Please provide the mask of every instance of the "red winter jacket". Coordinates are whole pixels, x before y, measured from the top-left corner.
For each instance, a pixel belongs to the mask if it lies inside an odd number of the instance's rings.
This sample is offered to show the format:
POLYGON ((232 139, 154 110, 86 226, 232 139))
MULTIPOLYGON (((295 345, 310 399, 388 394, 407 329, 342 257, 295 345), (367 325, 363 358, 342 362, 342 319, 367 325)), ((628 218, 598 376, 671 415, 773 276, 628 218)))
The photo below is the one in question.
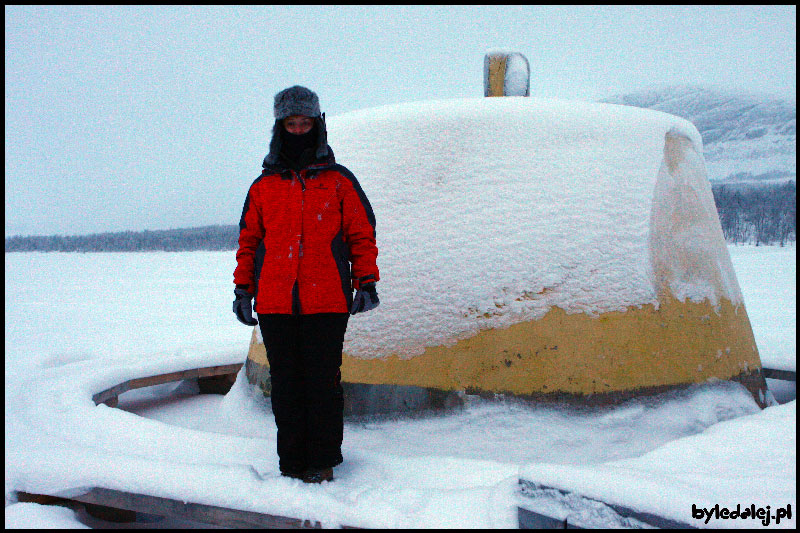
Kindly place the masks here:
POLYGON ((374 215, 370 204, 354 175, 345 167, 335 163, 332 151, 327 158, 299 171, 288 169, 282 166, 267 166, 249 189, 240 222, 239 248, 236 255, 237 267, 234 272, 234 284, 246 286, 249 293, 256 294, 256 313, 267 314, 347 313, 352 303, 352 290, 365 281, 379 281, 374 215))

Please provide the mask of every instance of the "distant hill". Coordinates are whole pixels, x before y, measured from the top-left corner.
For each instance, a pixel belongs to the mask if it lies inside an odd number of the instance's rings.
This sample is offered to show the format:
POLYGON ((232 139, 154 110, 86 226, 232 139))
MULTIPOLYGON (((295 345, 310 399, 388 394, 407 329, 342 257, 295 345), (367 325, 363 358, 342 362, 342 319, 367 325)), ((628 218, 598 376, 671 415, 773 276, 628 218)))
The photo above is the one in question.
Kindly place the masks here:
POLYGON ((703 136, 704 153, 710 181, 714 184, 775 184, 796 181, 796 102, 752 95, 728 93, 693 86, 680 86, 655 89, 605 98, 602 102, 634 106, 661 111, 682 117, 692 122, 703 136))

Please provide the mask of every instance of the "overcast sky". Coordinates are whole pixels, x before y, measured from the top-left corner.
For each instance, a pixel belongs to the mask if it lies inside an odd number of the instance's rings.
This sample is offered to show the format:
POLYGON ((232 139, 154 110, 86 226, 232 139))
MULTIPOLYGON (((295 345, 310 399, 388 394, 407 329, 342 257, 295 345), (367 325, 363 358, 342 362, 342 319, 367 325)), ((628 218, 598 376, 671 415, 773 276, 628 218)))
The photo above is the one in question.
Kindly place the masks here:
POLYGON ((644 7, 420 6, 75 7, 5 6, 5 208, 5 235, 77 234, 238 223, 246 190, 258 173, 269 142, 274 93, 293 84, 307 85, 319 94, 328 117, 361 108, 408 101, 483 96, 483 57, 488 48, 506 48, 524 53, 531 65, 531 96, 592 100, 661 85, 692 85, 796 99, 796 6, 648 6, 644 7))

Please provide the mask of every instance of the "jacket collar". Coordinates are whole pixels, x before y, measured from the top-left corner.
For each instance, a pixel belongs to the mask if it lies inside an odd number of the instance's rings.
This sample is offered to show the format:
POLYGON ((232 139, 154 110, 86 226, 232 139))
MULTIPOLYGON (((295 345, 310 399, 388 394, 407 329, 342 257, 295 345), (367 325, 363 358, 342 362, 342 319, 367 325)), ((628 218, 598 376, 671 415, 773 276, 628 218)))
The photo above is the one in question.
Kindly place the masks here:
MULTIPOLYGON (((336 163, 334 154, 331 147, 327 145, 327 154, 324 158, 319 158, 313 163, 300 170, 322 170, 334 166, 336 163)), ((268 160, 269 154, 262 164, 262 175, 288 172, 291 169, 283 163, 282 159, 278 158, 273 162, 268 160)))

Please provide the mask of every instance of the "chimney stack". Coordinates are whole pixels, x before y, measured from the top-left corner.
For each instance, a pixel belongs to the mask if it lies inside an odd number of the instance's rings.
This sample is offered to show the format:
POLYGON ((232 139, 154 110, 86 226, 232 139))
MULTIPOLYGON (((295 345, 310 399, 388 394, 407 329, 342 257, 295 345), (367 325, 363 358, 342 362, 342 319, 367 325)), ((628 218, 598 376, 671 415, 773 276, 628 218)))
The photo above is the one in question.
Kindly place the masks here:
POLYGON ((526 57, 518 52, 497 49, 487 51, 484 61, 484 93, 486 97, 505 96, 530 96, 530 74, 529 63, 526 57))

